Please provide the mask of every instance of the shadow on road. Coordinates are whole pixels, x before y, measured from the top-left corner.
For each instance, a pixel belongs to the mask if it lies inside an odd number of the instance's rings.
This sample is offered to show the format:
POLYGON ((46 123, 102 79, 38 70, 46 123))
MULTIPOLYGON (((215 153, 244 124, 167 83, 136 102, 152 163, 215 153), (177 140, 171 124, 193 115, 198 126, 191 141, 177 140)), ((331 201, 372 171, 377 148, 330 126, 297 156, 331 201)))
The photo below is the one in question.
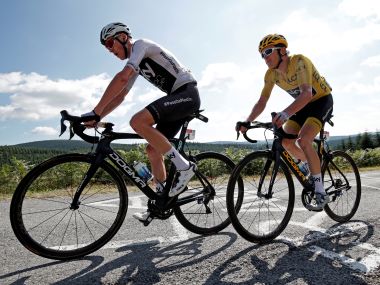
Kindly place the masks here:
MULTIPOLYGON (((342 228, 342 225, 330 227, 327 232, 317 239, 310 239, 309 236, 316 236, 315 232, 311 231, 306 235, 300 245, 296 245, 291 242, 279 239, 268 244, 248 246, 244 243, 236 242, 238 238, 235 233, 224 232, 211 237, 196 237, 165 246, 157 242, 134 244, 118 248, 115 250, 121 256, 111 261, 105 261, 105 257, 97 256, 90 256, 80 259, 81 265, 83 260, 88 261, 89 265, 82 269, 77 269, 78 259, 64 263, 75 272, 68 277, 69 272, 65 270, 66 278, 52 284, 107 284, 107 278, 111 276, 112 284, 142 284, 146 285, 159 283, 171 278, 183 284, 191 283, 202 284, 289 284, 367 284, 352 267, 342 265, 342 262, 333 258, 326 258, 312 249, 318 247, 339 254, 347 255, 358 244, 367 242, 374 235, 374 226, 362 221, 351 221, 362 225, 360 229, 352 230, 348 227, 341 235, 336 234, 338 227, 342 228), (209 244, 219 244, 216 249, 209 244)), ((29 271, 31 277, 34 270, 51 267, 52 271, 63 262, 50 262, 45 264, 24 269, 0 276, 0 281, 10 277, 21 276, 14 284, 26 284, 28 279, 25 275, 29 271)))

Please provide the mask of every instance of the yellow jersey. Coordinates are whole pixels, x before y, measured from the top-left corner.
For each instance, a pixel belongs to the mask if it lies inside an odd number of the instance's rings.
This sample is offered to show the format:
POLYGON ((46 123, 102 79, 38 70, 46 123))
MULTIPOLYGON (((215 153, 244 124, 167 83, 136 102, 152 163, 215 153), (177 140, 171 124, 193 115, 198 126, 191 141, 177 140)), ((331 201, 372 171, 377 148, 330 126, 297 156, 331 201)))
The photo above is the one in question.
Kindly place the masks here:
POLYGON ((292 97, 297 98, 300 94, 300 85, 305 84, 312 86, 312 93, 313 97, 311 101, 312 102, 324 96, 331 94, 332 89, 323 76, 321 76, 311 61, 307 57, 300 55, 293 55, 289 57, 289 62, 286 73, 284 75, 275 69, 268 69, 265 75, 264 80, 265 84, 261 94, 262 96, 269 97, 275 84, 291 95, 292 97))

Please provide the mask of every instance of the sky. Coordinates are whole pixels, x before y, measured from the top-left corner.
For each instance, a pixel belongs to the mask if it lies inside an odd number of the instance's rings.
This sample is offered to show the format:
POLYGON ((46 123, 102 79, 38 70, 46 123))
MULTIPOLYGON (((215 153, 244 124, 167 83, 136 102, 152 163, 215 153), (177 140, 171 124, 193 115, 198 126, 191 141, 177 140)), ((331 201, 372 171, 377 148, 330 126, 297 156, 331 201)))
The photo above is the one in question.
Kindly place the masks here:
MULTIPOLYGON (((126 64, 107 51, 99 42, 99 34, 102 27, 111 22, 124 22, 129 26, 135 39, 146 38, 157 42, 172 52, 197 78, 204 114, 210 122, 192 121, 188 128, 196 129, 196 142, 231 141, 236 140, 235 123, 240 120, 245 120, 260 95, 267 67, 257 50, 259 41, 268 33, 280 33, 288 39, 290 54, 302 54, 308 57, 333 88, 335 127, 325 127, 333 135, 349 135, 380 130, 380 2, 376 0, 264 1, 252 0, 206 0, 179 1, 171 0, 110 1, 94 0, 5 0, 0 3, 1 48, 0 57, 0 145, 10 145, 41 140, 68 139, 68 135, 59 136, 60 111, 65 109, 76 116, 91 111, 96 105, 110 81, 126 64)), ((131 132, 129 121, 133 114, 164 94, 140 76, 122 104, 103 120, 115 123, 115 131, 131 132)), ((258 120, 269 121, 271 112, 283 111, 292 101, 292 97, 279 87, 275 87, 266 108, 258 120)), ((262 138, 262 132, 258 132, 256 138, 262 138)))

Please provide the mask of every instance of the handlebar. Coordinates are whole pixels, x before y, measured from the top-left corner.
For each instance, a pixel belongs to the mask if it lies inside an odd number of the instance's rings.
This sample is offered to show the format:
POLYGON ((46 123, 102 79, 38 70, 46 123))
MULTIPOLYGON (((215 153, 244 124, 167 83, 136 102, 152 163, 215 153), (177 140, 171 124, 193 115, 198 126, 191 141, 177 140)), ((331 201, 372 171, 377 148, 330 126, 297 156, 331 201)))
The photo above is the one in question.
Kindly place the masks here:
MULTIPOLYGON (((60 136, 68 129, 64 122, 69 120, 70 126, 69 128, 70 132, 70 140, 76 134, 82 139, 87 142, 92 144, 96 144, 100 141, 99 137, 87 135, 83 132, 88 128, 82 123, 92 121, 97 121, 97 127, 105 128, 105 131, 111 131, 114 124, 106 122, 99 122, 99 116, 97 115, 81 117, 77 116, 70 115, 66 110, 62 110, 60 123, 61 123, 61 131, 60 136)), ((142 137, 137 134, 133 133, 120 133, 112 132, 114 139, 141 139, 142 137)), ((187 120, 189 123, 192 119, 196 118, 204 122, 208 123, 208 118, 201 114, 204 110, 199 110, 188 117, 187 120)))
MULTIPOLYGON (((239 137, 240 133, 239 131, 241 126, 245 127, 248 131, 249 129, 262 128, 269 130, 273 130, 274 134, 279 137, 283 138, 282 137, 294 139, 297 137, 295 135, 287 134, 281 129, 283 128, 277 128, 277 126, 271 122, 261 122, 255 121, 251 123, 246 121, 244 122, 237 122, 236 126, 237 132, 237 140, 239 137)), ((243 135, 246 140, 251 143, 257 143, 257 140, 254 140, 248 137, 247 132, 243 133, 243 135)), ((328 123, 332 126, 334 126, 334 124, 331 120, 331 119, 333 115, 329 115, 331 116, 327 119, 327 123, 328 123)), ((272 120, 276 115, 278 113, 273 112, 271 114, 272 120)))
POLYGON ((247 134, 250 129, 264 128, 265 129, 273 129, 273 125, 272 122, 261 122, 255 121, 251 123, 249 122, 237 122, 236 127, 237 125, 237 140, 240 134, 239 130, 241 126, 245 127, 247 130, 247 132, 243 133, 243 137, 249 142, 252 143, 257 143, 257 140, 254 140, 250 138, 247 134))
MULTIPOLYGON (((59 136, 60 136, 66 131, 67 127, 64 122, 69 120, 70 124, 70 138, 71 140, 75 133, 76 134, 85 141, 92 144, 95 144, 99 142, 99 137, 87 135, 88 134, 84 134, 85 129, 86 131, 86 126, 81 123, 96 120, 94 121, 99 121, 99 117, 95 115, 94 116, 90 116, 82 117, 70 115, 66 110, 64 110, 60 112, 61 114, 61 121, 60 119, 61 127, 61 132, 59 136)), ((114 125, 112 123, 98 122, 96 126, 105 128, 109 127, 111 127, 114 125)))

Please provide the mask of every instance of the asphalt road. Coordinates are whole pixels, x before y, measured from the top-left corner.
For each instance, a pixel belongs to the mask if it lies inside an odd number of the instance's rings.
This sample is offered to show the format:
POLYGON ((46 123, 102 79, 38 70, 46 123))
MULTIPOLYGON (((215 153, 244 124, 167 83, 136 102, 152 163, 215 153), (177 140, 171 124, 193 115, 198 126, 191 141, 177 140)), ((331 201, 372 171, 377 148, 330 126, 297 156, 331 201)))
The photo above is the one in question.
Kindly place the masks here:
POLYGON ((231 226, 217 235, 206 237, 200 237, 185 230, 173 217, 165 221, 154 220, 147 228, 132 218, 132 213, 144 210, 145 200, 139 192, 130 197, 130 205, 126 219, 118 234, 105 247, 82 259, 66 262, 60 262, 36 256, 23 247, 14 236, 9 221, 9 201, 0 201, 0 225, 1 229, 0 244, 0 284, 194 284, 380 284, 380 205, 380 171, 361 172, 362 184, 362 199, 358 211, 351 222, 340 225, 328 218, 324 212, 319 213, 309 212, 302 207, 299 197, 300 189, 298 189, 297 201, 291 221, 285 231, 274 242, 264 245, 252 244, 239 237, 231 226))

